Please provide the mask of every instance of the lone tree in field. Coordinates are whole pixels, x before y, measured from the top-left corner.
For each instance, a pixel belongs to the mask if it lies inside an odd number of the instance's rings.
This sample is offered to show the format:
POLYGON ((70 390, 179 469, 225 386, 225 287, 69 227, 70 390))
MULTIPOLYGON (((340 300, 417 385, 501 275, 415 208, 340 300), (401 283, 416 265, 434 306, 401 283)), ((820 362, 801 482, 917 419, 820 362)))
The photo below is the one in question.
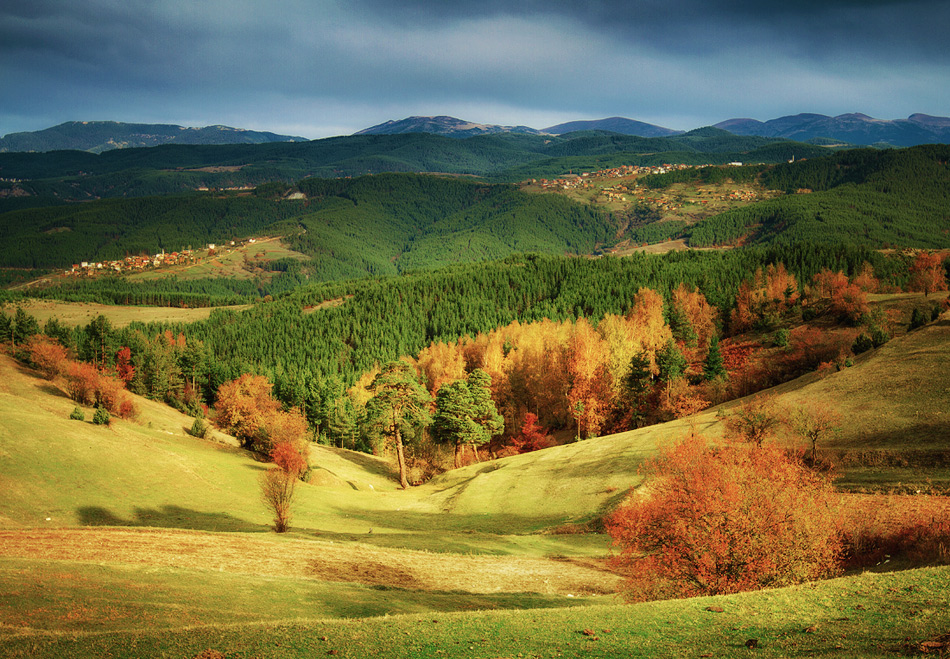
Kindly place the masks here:
POLYGON ((758 446, 775 433, 775 429, 782 423, 774 400, 769 396, 763 395, 749 399, 738 406, 726 419, 725 424, 727 429, 733 436, 758 446))
POLYGON ((261 494, 263 502, 268 509, 274 516, 274 530, 278 533, 286 532, 289 528, 291 517, 291 505, 293 501, 297 480, 297 475, 275 466, 261 475, 261 494))
POLYGON ((382 426, 384 434, 390 439, 396 450, 401 488, 408 489, 408 480, 402 433, 412 427, 428 425, 431 421, 427 408, 432 399, 425 388, 419 383, 413 367, 406 362, 396 361, 385 365, 367 389, 374 395, 366 404, 367 415, 370 421, 382 426))
POLYGON ((779 447, 728 440, 722 446, 709 446, 702 437, 692 434, 683 441, 667 449, 647 467, 652 478, 647 494, 636 494, 608 519, 608 531, 621 552, 614 560, 627 576, 625 595, 633 601, 732 593, 744 590, 782 586, 833 575, 838 571, 843 549, 834 503, 835 497, 831 485, 779 447))
POLYGON ((797 434, 811 444, 811 458, 812 464, 817 464, 817 446, 820 441, 825 440, 840 429, 842 421, 842 416, 827 404, 819 402, 809 404, 809 407, 801 407, 792 412, 790 419, 792 426, 797 434))

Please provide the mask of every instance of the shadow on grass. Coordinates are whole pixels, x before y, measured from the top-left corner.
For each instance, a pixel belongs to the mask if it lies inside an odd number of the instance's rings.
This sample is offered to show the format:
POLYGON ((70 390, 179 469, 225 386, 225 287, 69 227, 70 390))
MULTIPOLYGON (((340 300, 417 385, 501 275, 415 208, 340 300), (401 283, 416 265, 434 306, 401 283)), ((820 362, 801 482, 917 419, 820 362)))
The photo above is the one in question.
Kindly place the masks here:
POLYGON ((394 468, 387 464, 372 456, 354 451, 340 449, 334 451, 337 456, 354 464, 364 470, 375 475, 397 482, 399 481, 398 473, 394 468))
POLYGON ((201 512, 173 505, 164 505, 160 509, 140 508, 135 509, 132 519, 121 518, 108 509, 96 505, 77 508, 77 515, 82 525, 91 526, 118 526, 167 528, 212 531, 231 532, 257 532, 269 530, 270 526, 257 524, 236 518, 226 513, 211 513, 201 512))
POLYGON ((46 394, 51 396, 69 399, 69 396, 63 391, 59 388, 52 384, 48 383, 42 383, 38 385, 38 389, 42 392, 46 394))

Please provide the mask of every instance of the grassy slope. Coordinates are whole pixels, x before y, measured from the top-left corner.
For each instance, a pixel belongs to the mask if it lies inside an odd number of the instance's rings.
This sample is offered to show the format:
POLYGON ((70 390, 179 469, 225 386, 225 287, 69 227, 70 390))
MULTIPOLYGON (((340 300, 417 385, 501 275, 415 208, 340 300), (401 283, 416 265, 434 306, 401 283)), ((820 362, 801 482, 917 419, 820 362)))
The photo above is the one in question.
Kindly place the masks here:
MULTIPOLYGON (((212 647, 233 656, 322 656, 332 649, 344 656, 365 656, 371 643, 377 656, 513 656, 519 652, 545 656, 672 656, 707 648, 718 656, 745 655, 744 639, 756 636, 768 656, 864 656, 934 637, 950 629, 950 571, 943 569, 858 577, 796 588, 717 599, 725 614, 705 613, 706 600, 546 611, 535 608, 602 602, 604 596, 565 597, 595 578, 596 558, 607 550, 604 536, 538 534, 545 526, 590 519, 638 481, 637 467, 659 444, 680 437, 692 425, 715 437, 720 425, 712 411, 687 420, 460 469, 406 493, 397 490, 388 465, 369 456, 325 448, 314 449, 320 486, 301 486, 292 534, 280 537, 267 532, 269 517, 256 498, 256 477, 262 466, 237 449, 186 437, 190 419, 145 400, 139 425, 119 421, 110 429, 67 420, 74 404, 27 370, 0 358, 0 525, 0 636, 4 656, 130 656, 165 652, 186 657, 212 647), (422 615, 347 623, 325 619, 398 613, 422 615), (445 611, 533 607, 535 611, 448 615, 445 611), (108 524, 105 529, 69 531, 81 524, 108 524), (83 544, 73 534, 102 533, 83 544), (592 628, 599 641, 577 633, 592 628), (179 530, 122 529, 145 526, 179 530)), ((850 422, 835 444, 847 448, 915 446, 922 424, 941 421, 950 388, 950 323, 945 318, 859 359, 854 367, 820 380, 812 375, 778 389, 782 403, 829 400, 848 414, 850 422)), ((946 447, 939 435, 930 446, 946 447)))
MULTIPOLYGON (((307 584, 270 583, 257 585, 240 578, 157 571, 139 577, 128 570, 117 570, 103 578, 102 570, 57 566, 30 585, 14 579, 15 595, 47 597, 47 615, 56 631, 48 635, 27 630, 0 629, 0 648, 6 657, 129 657, 152 656, 194 657, 211 649, 229 657, 436 657, 748 657, 747 640, 758 640, 756 655, 768 657, 866 657, 921 653, 921 642, 942 638, 950 627, 950 568, 927 569, 887 574, 869 574, 799 587, 722 597, 660 602, 629 606, 597 606, 555 610, 410 614, 354 620, 330 620, 315 607, 317 598, 307 584), (132 595, 121 601, 100 595, 103 587, 125 588, 132 595), (193 579, 194 589, 185 591, 174 584, 184 578, 193 579), (81 601, 66 599, 77 593, 90 593, 81 601), (261 606, 255 616, 247 615, 247 606, 261 606), (709 606, 723 608, 721 613, 707 611, 709 606), (287 616, 280 620, 271 606, 287 616)), ((333 599, 345 614, 341 600, 355 593, 341 589, 333 599)), ((11 568, 23 570, 37 567, 25 562, 11 568)), ((378 594, 393 599, 400 594, 390 591, 378 594)), ((9 569, 0 576, 6 586, 9 569)))

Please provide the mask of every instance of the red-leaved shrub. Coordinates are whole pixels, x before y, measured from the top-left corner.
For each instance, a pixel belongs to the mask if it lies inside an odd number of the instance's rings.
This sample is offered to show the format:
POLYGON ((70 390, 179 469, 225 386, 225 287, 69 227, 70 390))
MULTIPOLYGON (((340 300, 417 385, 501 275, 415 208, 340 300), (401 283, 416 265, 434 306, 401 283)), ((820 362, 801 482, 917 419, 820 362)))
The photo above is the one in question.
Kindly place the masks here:
POLYGON ((625 595, 633 601, 728 593, 795 583, 837 574, 843 549, 831 485, 779 447, 728 441, 723 446, 711 446, 700 436, 694 434, 666 449, 648 468, 653 477, 641 493, 636 493, 608 519, 607 529, 621 553, 613 561, 626 575, 625 595))
POLYGON ((40 334, 36 334, 28 338, 23 347, 27 354, 30 363, 49 380, 54 379, 65 371, 68 360, 66 349, 55 339, 40 334))

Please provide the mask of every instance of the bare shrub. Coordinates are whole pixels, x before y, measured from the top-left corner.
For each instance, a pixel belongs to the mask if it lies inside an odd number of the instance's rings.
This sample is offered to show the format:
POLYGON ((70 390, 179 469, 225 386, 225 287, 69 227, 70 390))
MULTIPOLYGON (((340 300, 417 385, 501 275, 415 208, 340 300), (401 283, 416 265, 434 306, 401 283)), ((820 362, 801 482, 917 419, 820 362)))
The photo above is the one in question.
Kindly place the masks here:
POLYGON ((274 514, 274 532, 281 533, 288 531, 291 518, 291 505, 294 497, 296 484, 298 479, 296 475, 279 468, 273 468, 265 472, 261 478, 261 493, 264 504, 274 514))

